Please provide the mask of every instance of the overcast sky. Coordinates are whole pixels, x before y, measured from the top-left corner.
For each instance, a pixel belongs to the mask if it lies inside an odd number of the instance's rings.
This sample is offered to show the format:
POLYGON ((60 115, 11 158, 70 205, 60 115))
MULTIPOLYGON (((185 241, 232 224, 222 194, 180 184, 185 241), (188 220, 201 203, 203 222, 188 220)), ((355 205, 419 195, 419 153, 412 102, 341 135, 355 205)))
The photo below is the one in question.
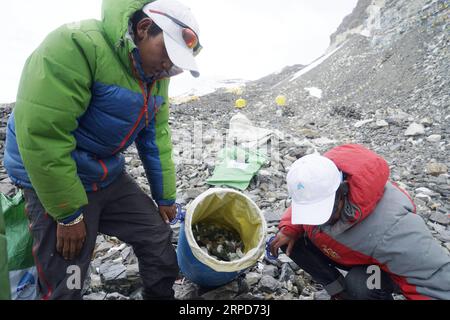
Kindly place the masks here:
MULTIPOLYGON (((251 80, 259 78, 293 64, 307 64, 322 55, 329 45, 329 37, 337 28, 342 20, 356 6, 357 0, 271 0, 180 0, 191 7, 200 25, 201 34, 200 39, 204 49, 197 58, 201 73, 201 79, 194 81, 187 73, 176 77, 172 81, 171 95, 177 94, 185 89, 213 79, 236 78, 251 80)), ((0 13, 0 31, 2 47, 0 51, 0 102, 14 102, 18 84, 23 65, 26 59, 45 37, 48 33, 62 24, 79 20, 93 18, 99 19, 101 15, 101 0, 79 0, 75 1, 47 0, 29 1, 2 1, 0 13)))

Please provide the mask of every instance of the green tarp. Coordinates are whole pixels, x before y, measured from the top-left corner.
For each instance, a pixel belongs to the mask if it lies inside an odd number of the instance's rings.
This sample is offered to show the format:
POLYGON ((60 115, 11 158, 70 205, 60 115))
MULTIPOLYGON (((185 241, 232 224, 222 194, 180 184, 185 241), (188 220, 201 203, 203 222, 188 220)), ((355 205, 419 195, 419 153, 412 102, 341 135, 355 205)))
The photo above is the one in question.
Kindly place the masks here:
POLYGON ((32 254, 32 238, 28 229, 28 220, 25 214, 25 204, 22 192, 20 191, 12 198, 0 193, 0 273, 0 299, 9 299, 11 290, 9 280, 11 275, 9 272, 14 271, 25 270, 33 266, 34 262, 32 254))
POLYGON ((5 226, 3 216, 3 209, 0 213, 0 300, 10 300, 10 293, 9 276, 8 269, 7 248, 6 237, 5 226))
POLYGON ((244 149, 234 146, 222 149, 218 156, 219 158, 219 162, 216 166, 213 175, 207 182, 212 185, 219 186, 227 186, 243 190, 247 189, 253 176, 259 171, 261 167, 267 160, 266 156, 253 150, 244 149))

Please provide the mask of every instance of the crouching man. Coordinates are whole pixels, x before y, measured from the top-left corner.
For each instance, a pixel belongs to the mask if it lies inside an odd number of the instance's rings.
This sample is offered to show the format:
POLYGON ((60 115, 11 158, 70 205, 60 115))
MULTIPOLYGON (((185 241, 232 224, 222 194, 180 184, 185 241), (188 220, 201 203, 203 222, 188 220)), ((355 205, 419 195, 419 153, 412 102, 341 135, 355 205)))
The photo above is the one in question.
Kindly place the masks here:
POLYGON ((450 299, 450 255, 432 236, 421 217, 415 214, 415 205, 405 191, 389 181, 389 167, 385 160, 376 154, 360 145, 342 145, 331 150, 323 155, 308 155, 296 161, 292 166, 287 176, 288 191, 292 199, 292 205, 285 213, 279 225, 279 232, 270 247, 271 253, 277 255, 279 247, 317 282, 323 285, 333 299, 392 300, 392 293, 401 293, 408 299, 450 299), (339 270, 347 271, 345 278, 339 270))

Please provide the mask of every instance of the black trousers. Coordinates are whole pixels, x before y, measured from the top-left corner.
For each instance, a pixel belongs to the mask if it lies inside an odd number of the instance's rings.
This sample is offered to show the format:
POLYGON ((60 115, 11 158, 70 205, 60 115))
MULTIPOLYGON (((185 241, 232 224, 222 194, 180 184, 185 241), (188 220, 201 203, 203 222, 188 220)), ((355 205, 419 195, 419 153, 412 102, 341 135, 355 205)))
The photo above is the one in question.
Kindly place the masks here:
MULTIPOLYGON (((393 300, 392 293, 396 292, 397 287, 388 274, 381 270, 380 275, 380 288, 372 288, 368 285, 368 281, 372 274, 368 269, 368 265, 355 266, 350 268, 337 264, 320 251, 306 236, 303 236, 296 241, 290 257, 298 266, 311 275, 314 281, 324 286, 331 296, 340 293, 341 297, 345 299, 358 300, 393 300), (344 278, 338 269, 349 271, 344 278)), ((283 246, 281 249, 286 252, 287 246, 283 246)))
POLYGON ((57 223, 46 213, 34 190, 24 189, 26 210, 30 223, 30 230, 34 241, 33 252, 39 275, 38 285, 43 299, 81 299, 81 289, 74 289, 69 284, 74 266, 78 267, 81 272, 81 285, 84 282, 96 242, 97 233, 114 236, 132 246, 139 262, 139 269, 144 287, 144 298, 153 299, 173 299, 174 293, 172 288, 179 271, 175 251, 171 243, 172 233, 170 226, 165 223, 160 216, 157 207, 149 196, 145 194, 129 175, 123 173, 116 181, 106 188, 96 192, 88 193, 89 204, 83 208, 84 219, 86 227, 87 235, 83 248, 79 256, 72 261, 66 261, 56 250, 56 233, 57 223))

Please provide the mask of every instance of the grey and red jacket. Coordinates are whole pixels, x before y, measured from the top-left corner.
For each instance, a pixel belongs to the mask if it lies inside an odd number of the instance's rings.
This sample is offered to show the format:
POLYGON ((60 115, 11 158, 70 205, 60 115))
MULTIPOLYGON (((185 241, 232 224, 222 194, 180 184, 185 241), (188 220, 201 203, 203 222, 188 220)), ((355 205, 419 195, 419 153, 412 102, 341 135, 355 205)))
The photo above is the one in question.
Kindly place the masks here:
MULTIPOLYGON (((385 160, 371 151, 360 145, 341 145, 323 154, 333 161, 345 175, 349 185, 348 199, 355 209, 353 214, 332 226, 292 225, 291 220, 291 207, 286 211, 281 220, 279 227, 283 234, 296 238, 306 236, 326 255, 338 264, 347 267, 359 265, 377 265, 384 271, 388 273, 407 299, 450 299, 450 255, 432 236, 423 219, 415 213, 416 208, 408 194, 389 180, 389 167, 385 160)), ((340 279, 329 285, 335 293, 340 279)), ((343 286, 337 290, 343 291, 343 286)))

